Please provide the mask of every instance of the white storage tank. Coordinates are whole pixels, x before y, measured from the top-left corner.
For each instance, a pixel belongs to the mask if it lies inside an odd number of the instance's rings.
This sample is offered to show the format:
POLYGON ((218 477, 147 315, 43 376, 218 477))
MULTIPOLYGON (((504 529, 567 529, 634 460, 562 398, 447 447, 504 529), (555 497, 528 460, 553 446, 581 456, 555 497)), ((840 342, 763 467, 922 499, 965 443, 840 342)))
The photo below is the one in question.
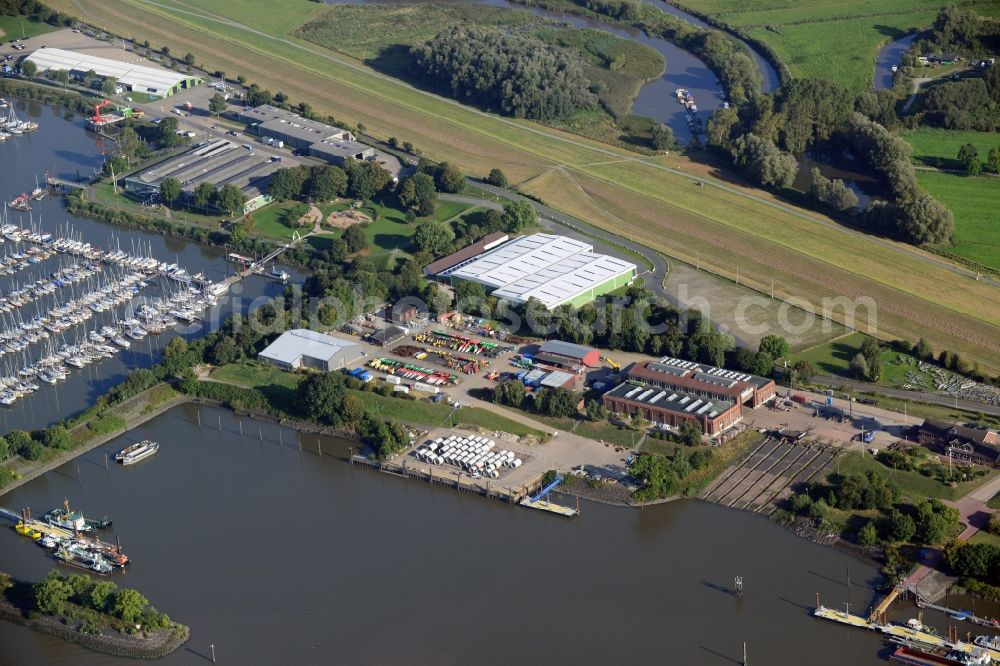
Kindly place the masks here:
POLYGON ((512 463, 512 468, 517 468, 521 466, 522 464, 522 460, 520 459, 515 459, 512 463))

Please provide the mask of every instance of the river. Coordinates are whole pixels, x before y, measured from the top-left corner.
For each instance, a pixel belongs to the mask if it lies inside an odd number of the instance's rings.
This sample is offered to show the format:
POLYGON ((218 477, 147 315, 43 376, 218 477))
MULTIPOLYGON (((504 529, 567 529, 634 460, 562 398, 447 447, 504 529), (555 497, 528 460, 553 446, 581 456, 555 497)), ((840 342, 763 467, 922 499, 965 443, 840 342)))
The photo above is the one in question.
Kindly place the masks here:
POLYGON ((903 54, 909 49, 913 41, 918 37, 920 33, 912 33, 893 41, 880 48, 876 59, 874 79, 874 86, 876 90, 891 89, 893 85, 894 72, 892 68, 899 65, 903 54))
MULTIPOLYGON (((530 11, 538 16, 563 22, 578 28, 594 29, 649 46, 663 55, 666 61, 666 68, 662 76, 645 84, 633 104, 632 113, 661 121, 671 128, 680 145, 687 145, 693 136, 685 117, 690 113, 677 102, 674 91, 679 88, 687 89, 693 96, 699 110, 694 115, 701 119, 703 124, 707 123, 713 112, 722 106, 725 96, 718 78, 704 62, 691 53, 661 38, 648 36, 643 30, 606 21, 588 18, 572 14, 516 4, 505 0, 473 0, 485 5, 530 11)), ((777 73, 761 55, 750 49, 763 72, 763 90, 770 91, 776 89, 778 82, 777 73)), ((664 2, 648 2, 663 10, 701 27, 713 28, 700 19, 664 2)), ((331 4, 399 4, 391 0, 327 0, 331 4)), ((438 0, 457 2, 461 0, 438 0)))
MULTIPOLYGON (((0 141, 0 164, 5 165, 0 181, 0 196, 4 202, 35 187, 35 178, 44 183, 44 173, 67 178, 89 175, 103 163, 99 137, 84 130, 83 116, 33 102, 15 100, 18 117, 34 119, 41 126, 37 132, 0 141)), ((170 335, 148 336, 114 358, 71 372, 68 379, 52 387, 43 384, 41 389, 9 407, 0 407, 0 430, 39 428, 81 411, 112 386, 122 381, 130 369, 154 365, 170 335)), ((116 243, 123 249, 149 248, 155 258, 180 264, 192 274, 202 272, 213 281, 225 277, 228 269, 223 250, 180 239, 123 228, 67 214, 59 198, 51 196, 33 203, 31 213, 8 212, 9 220, 26 228, 32 225, 56 236, 70 230, 72 235, 105 249, 116 243)), ((205 316, 206 326, 196 330, 178 329, 188 337, 204 334, 204 329, 214 328, 236 309, 245 312, 256 298, 281 296, 284 286, 261 277, 251 277, 235 288, 232 294, 220 299, 220 305, 205 316)), ((73 260, 61 254, 12 276, 0 276, 0 291, 5 293, 52 273, 73 260)), ((81 283, 73 289, 65 288, 19 309, 20 316, 26 321, 74 295, 79 296, 85 284, 81 283)), ((0 359, 0 374, 6 375, 43 356, 41 343, 35 345, 25 354, 7 355, 0 359)), ((110 312, 77 329, 84 333, 112 319, 110 312)), ((6 329, 15 322, 13 313, 0 313, 0 329, 6 329)), ((0 254, 8 254, 24 248, 8 241, 0 246, 0 254)), ((77 333, 68 331, 57 343, 74 343, 77 333)), ((132 316, 128 304, 115 312, 119 318, 132 316)), ((143 292, 143 296, 158 296, 158 286, 143 292)), ((288 269, 297 282, 302 280, 302 273, 288 269)))
MULTIPOLYGON (((740 660, 745 640, 753 663, 775 666, 877 664, 877 637, 809 617, 817 592, 826 604, 841 606, 848 596, 844 581, 850 566, 853 608, 867 607, 878 572, 836 551, 806 542, 761 517, 689 500, 637 511, 584 503, 580 519, 568 520, 351 466, 330 456, 349 443, 325 438, 319 459, 316 435, 302 435, 305 451, 299 452, 296 432, 273 425, 262 424, 263 442, 257 439, 258 425, 245 419, 242 439, 237 418, 227 411, 203 408, 182 406, 2 497, 0 504, 11 509, 30 505, 37 514, 67 499, 94 516, 108 515, 134 566, 114 578, 119 584, 138 588, 168 615, 192 627, 192 641, 164 663, 202 663, 214 643, 220 663, 456 664, 565 663, 644 663, 661 654, 674 664, 733 664, 740 660), (132 468, 104 468, 104 457, 127 442, 149 437, 162 443, 158 455, 132 468), (729 591, 737 574, 745 580, 745 598, 737 600, 729 591)), ((114 661, 8 623, 0 623, 0 662, 98 665, 114 661)), ((43 551, 9 529, 0 529, 0 569, 27 579, 41 578, 54 564, 43 551)))

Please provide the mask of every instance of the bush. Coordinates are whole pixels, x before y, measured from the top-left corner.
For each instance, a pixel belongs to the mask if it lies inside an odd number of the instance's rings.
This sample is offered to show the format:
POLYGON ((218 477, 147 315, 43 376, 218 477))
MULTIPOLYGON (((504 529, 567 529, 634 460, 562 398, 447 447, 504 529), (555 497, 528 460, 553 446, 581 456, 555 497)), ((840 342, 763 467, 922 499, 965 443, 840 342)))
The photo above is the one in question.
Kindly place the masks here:
POLYGON ((92 431, 99 434, 106 434, 125 429, 126 425, 125 419, 115 414, 103 412, 87 422, 87 428, 92 431))

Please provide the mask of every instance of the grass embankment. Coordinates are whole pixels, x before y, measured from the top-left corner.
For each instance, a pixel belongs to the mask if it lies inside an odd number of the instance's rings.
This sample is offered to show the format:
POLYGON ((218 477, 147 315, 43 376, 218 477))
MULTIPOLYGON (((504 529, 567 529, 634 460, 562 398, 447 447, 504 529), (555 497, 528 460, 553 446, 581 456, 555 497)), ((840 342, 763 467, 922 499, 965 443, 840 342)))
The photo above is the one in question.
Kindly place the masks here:
MULTIPOLYGON (((357 396, 365 406, 366 411, 371 414, 416 425, 435 427, 464 425, 505 432, 520 436, 533 436, 545 439, 545 433, 482 408, 474 407, 463 407, 455 411, 445 402, 437 403, 382 395, 368 391, 349 390, 350 394, 357 396)), ((288 409, 295 398, 295 391, 305 375, 284 371, 267 365, 252 363, 224 365, 211 373, 212 380, 260 390, 281 409, 288 409)))
MULTIPOLYGON (((773 196, 723 179, 711 169, 677 156, 639 161, 635 153, 525 121, 495 117, 415 89, 343 57, 291 37, 289 33, 323 9, 306 0, 292 0, 279 6, 247 0, 207 0, 197 4, 168 0, 154 4, 133 0, 107 4, 91 0, 52 0, 57 9, 87 14, 88 20, 112 31, 195 53, 209 69, 249 75, 260 84, 366 125, 368 133, 410 140, 427 155, 452 162, 469 173, 484 174, 492 167, 500 167, 517 184, 559 166, 568 177, 552 179, 534 192, 555 208, 732 280, 739 265, 740 282, 767 293, 773 278, 779 300, 793 295, 817 306, 832 295, 869 296, 879 305, 878 333, 886 337, 927 337, 937 348, 948 348, 979 361, 992 371, 1000 370, 1000 308, 982 306, 996 301, 991 288, 928 261, 942 261, 912 248, 847 232, 827 218, 778 202, 773 196), (687 173, 703 178, 710 188, 695 188, 687 173)), ((856 327, 866 326, 863 309, 856 327)), ((841 322, 845 315, 836 310, 831 316, 841 322)))
POLYGON ((423 5, 336 6, 326 10, 293 33, 298 37, 365 62, 379 71, 403 78, 408 78, 412 59, 408 48, 424 43, 444 30, 457 26, 480 25, 497 26, 529 33, 548 43, 566 50, 583 65, 585 76, 599 88, 601 107, 552 123, 606 140, 622 140, 623 130, 614 127, 614 119, 628 116, 633 102, 645 82, 662 74, 665 68, 664 56, 651 47, 595 30, 557 27, 553 21, 539 17, 527 10, 490 7, 476 4, 462 5, 423 5))
POLYGON ((57 30, 61 28, 43 22, 33 21, 17 16, 12 16, 0 15, 0 39, 7 41, 14 39, 30 38, 57 30))
MULTIPOLYGON (((916 503, 923 499, 939 499, 956 500, 967 495, 999 474, 997 470, 984 468, 986 473, 969 481, 959 482, 952 485, 944 483, 935 478, 916 471, 895 470, 884 465, 870 455, 862 455, 854 450, 839 457, 833 469, 843 475, 859 474, 869 470, 876 470, 883 474, 888 474, 893 482, 897 483, 911 503, 916 503)), ((926 460, 921 467, 929 472, 941 464, 926 460)), ((947 468, 946 461, 943 468, 947 468)))
MULTIPOLYGON (((741 0, 670 0, 672 3, 728 26, 768 45, 788 68, 793 77, 814 77, 834 80, 853 92, 859 92, 871 85, 876 54, 881 45, 916 29, 931 25, 939 9, 946 4, 938 0, 887 0, 874 4, 866 0, 849 0, 831 3, 826 0, 806 0, 792 4, 779 0, 761 0, 751 3, 741 0)), ((983 15, 996 15, 1000 9, 992 0, 970 0, 961 4, 983 15)))

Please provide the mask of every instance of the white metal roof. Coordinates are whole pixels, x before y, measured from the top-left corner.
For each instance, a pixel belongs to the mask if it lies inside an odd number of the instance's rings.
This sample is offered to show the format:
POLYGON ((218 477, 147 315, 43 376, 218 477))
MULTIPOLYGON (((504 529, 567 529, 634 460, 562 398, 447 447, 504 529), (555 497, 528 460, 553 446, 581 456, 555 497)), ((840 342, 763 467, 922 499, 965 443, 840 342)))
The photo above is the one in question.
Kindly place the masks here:
POLYGON ((334 355, 346 349, 360 350, 359 345, 355 342, 304 329, 294 329, 284 333, 257 355, 266 359, 279 361, 288 364, 294 364, 301 356, 306 356, 324 361, 330 360, 334 355))
POLYGON ((195 77, 163 68, 130 63, 56 48, 47 47, 38 49, 26 58, 34 62, 40 71, 53 70, 61 70, 85 72, 93 70, 98 76, 105 77, 111 76, 126 85, 165 92, 179 83, 195 77))
POLYGON ((443 273, 445 275, 477 282, 495 288, 492 295, 522 304, 533 297, 549 308, 553 308, 570 300, 596 286, 611 279, 637 270, 635 265, 610 256, 593 253, 591 245, 569 237, 547 234, 535 234, 513 240, 443 273))

